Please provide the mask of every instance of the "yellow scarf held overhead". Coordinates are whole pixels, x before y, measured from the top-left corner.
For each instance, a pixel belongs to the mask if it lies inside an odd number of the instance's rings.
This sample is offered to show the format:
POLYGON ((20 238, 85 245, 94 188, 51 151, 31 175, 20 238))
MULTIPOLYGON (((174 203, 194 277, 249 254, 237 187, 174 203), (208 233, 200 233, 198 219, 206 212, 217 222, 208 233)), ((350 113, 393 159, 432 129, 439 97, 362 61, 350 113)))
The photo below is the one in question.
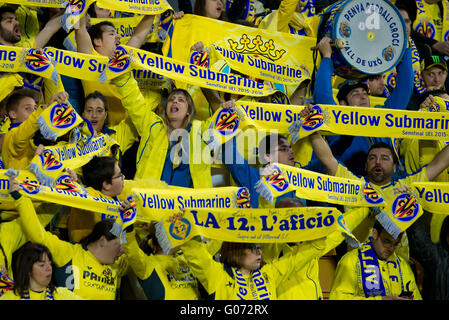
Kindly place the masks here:
POLYGON ((25 6, 30 7, 41 7, 60 8, 65 8, 65 4, 68 0, 55 0, 51 1, 47 0, 3 0, 2 3, 11 4, 16 4, 25 6))
MULTIPOLYGON (((232 93, 241 94, 252 96, 264 96, 272 94, 277 91, 269 86, 263 84, 243 77, 217 72, 197 66, 193 64, 184 62, 139 49, 134 48, 124 45, 123 47, 131 57, 134 69, 139 70, 148 70, 155 73, 174 80, 184 82, 201 87, 232 93)), ((103 80, 109 79, 110 72, 106 69, 106 76, 103 80)))
POLYGON ((118 143, 108 135, 99 134, 97 137, 85 140, 80 140, 73 143, 64 144, 60 144, 53 146, 46 147, 41 154, 35 156, 31 161, 29 168, 29 170, 35 174, 38 180, 42 185, 53 186, 58 176, 67 168, 74 170, 81 167, 88 162, 95 156, 107 156, 111 155, 111 148, 118 143))
POLYGON ((211 46, 217 54, 212 56, 209 65, 213 65, 217 59, 224 59, 229 66, 241 73, 274 82, 289 84, 297 84, 303 81, 305 76, 303 65, 309 70, 313 70, 313 55, 309 48, 315 45, 316 38, 300 36, 268 30, 253 28, 199 16, 186 14, 182 19, 175 20, 173 25, 168 31, 168 38, 163 47, 164 55, 182 61, 192 61, 196 53, 189 50, 194 44, 201 40, 206 48, 211 46))
POLYGON ((168 10, 173 10, 168 1, 164 0, 102 0, 96 0, 97 7, 118 11, 127 12, 144 15, 154 15, 161 14, 168 10))
POLYGON ((182 188, 160 189, 148 189, 132 188, 133 195, 139 210, 144 216, 153 217, 155 221, 159 221, 162 214, 169 212, 176 212, 182 209, 188 208, 205 209, 215 208, 219 209, 240 208, 248 208, 250 203, 248 190, 246 188, 232 187, 221 187, 217 188, 182 188))
POLYGON ((351 235, 345 225, 342 213, 335 208, 329 207, 305 207, 303 208, 261 209, 189 209, 182 212, 167 214, 156 225, 156 233, 158 240, 164 252, 168 252, 170 248, 178 246, 199 235, 207 238, 232 242, 261 243, 283 243, 313 240, 324 237, 338 229, 357 243, 356 239, 351 235))

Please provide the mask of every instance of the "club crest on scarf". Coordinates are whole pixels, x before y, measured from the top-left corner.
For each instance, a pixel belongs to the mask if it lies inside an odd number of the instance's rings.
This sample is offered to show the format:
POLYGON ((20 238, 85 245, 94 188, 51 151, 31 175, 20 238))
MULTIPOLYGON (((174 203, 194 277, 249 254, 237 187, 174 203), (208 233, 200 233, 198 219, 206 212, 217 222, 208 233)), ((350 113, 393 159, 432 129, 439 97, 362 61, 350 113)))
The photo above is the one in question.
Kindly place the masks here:
POLYGON ((384 200, 381 195, 379 195, 375 189, 374 189, 370 183, 366 183, 364 188, 363 191, 363 195, 366 201, 371 204, 379 204, 383 202, 384 200))
POLYGON ((210 61, 210 57, 208 52, 206 51, 198 51, 196 52, 192 52, 191 56, 190 57, 190 63, 200 67, 207 68, 209 68, 210 61))
POLYGON ((135 201, 128 198, 128 199, 130 206, 125 210, 120 212, 120 216, 122 220, 123 225, 135 219, 136 215, 136 205, 135 201))
POLYGON ((237 112, 234 111, 236 110, 230 109, 221 109, 216 117, 215 128, 221 135, 225 136, 233 134, 237 129, 238 129, 240 120, 239 119, 237 112))
POLYGON ((50 118, 53 126, 59 129, 65 129, 71 127, 75 122, 77 118, 76 116, 77 116, 75 111, 71 106, 66 103, 62 103, 60 104, 55 104, 50 111, 50 118))
POLYGON ((118 73, 124 71, 129 67, 130 63, 130 56, 126 50, 121 46, 117 46, 115 50, 115 54, 114 58, 110 60, 107 66, 108 69, 113 72, 118 73))
POLYGON ((394 200, 391 208, 393 216, 398 220, 402 222, 407 222, 412 220, 419 214, 420 205, 415 196, 409 193, 403 193, 399 195, 394 200))
POLYGON ((189 221, 183 217, 183 213, 177 213, 179 214, 172 215, 169 220, 170 223, 169 228, 169 232, 172 237, 177 240, 182 240, 186 238, 190 233, 191 227, 191 225, 189 221))
POLYGON ((39 190, 40 186, 39 183, 35 182, 27 181, 22 181, 24 182, 20 182, 19 184, 22 190, 26 193, 31 195, 39 193, 40 189, 39 190))
POLYGON ((253 55, 256 57, 260 56, 268 59, 272 61, 276 61, 282 58, 287 51, 284 49, 276 49, 273 39, 270 39, 264 42, 259 34, 251 40, 247 34, 243 34, 241 38, 237 41, 230 39, 227 40, 230 47, 232 51, 242 54, 253 55))
POLYGON ((273 167, 275 171, 269 176, 267 177, 266 178, 267 183, 273 187, 276 191, 281 192, 286 190, 289 186, 288 180, 281 174, 281 170, 276 166, 274 165, 273 167))
POLYGON ((435 28, 432 23, 431 23, 427 21, 421 21, 423 22, 419 22, 415 28, 415 30, 429 38, 433 39, 436 33, 435 28))
POLYGON ((236 198, 236 203, 238 208, 251 208, 250 203, 250 194, 247 188, 243 187, 237 191, 236 198))
POLYGON ((69 191, 73 193, 76 193, 82 191, 80 187, 75 183, 72 180, 71 176, 67 174, 63 174, 57 178, 55 183, 54 188, 60 190, 69 191))
POLYGON ((55 154, 49 149, 45 149, 39 157, 40 161, 41 161, 41 165, 44 170, 54 171, 59 169, 62 168, 63 164, 57 160, 55 154))
POLYGON ((86 4, 86 1, 84 0, 69 0, 67 6, 67 7, 72 15, 78 15, 83 12, 86 4))
POLYGON ((14 283, 12 279, 10 278, 5 274, 4 275, 0 269, 0 297, 6 292, 14 289, 14 283))
POLYGON ((302 120, 301 128, 307 131, 312 131, 322 126, 324 122, 324 116, 323 111, 319 105, 314 105, 312 109, 313 111, 307 116, 302 120))
POLYGON ((40 51, 32 48, 32 49, 27 50, 26 55, 24 59, 25 63, 25 65, 30 71, 37 72, 43 72, 50 68, 51 64, 50 58, 48 56, 44 51, 40 51))

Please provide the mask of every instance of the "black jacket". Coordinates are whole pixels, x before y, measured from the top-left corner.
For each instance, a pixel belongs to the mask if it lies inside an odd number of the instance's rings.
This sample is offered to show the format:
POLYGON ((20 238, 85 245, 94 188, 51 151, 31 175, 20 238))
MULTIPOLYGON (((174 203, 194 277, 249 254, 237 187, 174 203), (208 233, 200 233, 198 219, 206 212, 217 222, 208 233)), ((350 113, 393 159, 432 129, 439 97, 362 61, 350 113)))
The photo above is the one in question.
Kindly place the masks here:
POLYGON ((425 274, 425 280, 423 296, 424 299, 435 300, 449 300, 449 252, 439 243, 435 244, 427 234, 425 230, 423 218, 421 216, 411 227, 407 229, 407 233, 410 247, 410 256, 416 259, 423 266, 425 274))

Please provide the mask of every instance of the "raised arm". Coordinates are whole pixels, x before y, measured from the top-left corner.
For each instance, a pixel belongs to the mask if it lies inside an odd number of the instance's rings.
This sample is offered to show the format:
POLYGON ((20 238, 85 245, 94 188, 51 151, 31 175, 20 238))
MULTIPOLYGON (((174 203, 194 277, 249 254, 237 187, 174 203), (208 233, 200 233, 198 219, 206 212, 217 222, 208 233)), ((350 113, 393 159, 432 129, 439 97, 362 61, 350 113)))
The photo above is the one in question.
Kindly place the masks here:
POLYGON ((449 149, 447 144, 434 158, 425 168, 426 168, 427 175, 429 180, 431 181, 435 179, 441 172, 449 167, 449 149))
POLYGON ((44 27, 35 38, 36 46, 38 48, 42 48, 47 44, 50 39, 61 27, 61 21, 62 13, 61 15, 57 15, 51 18, 44 27))
POLYGON ((319 132, 315 132, 308 137, 314 151, 317 157, 326 169, 328 175, 334 176, 336 174, 338 167, 338 161, 334 156, 327 142, 323 138, 319 132))
POLYGON ((130 39, 128 40, 127 45, 136 48, 140 48, 144 42, 146 37, 150 31, 152 27, 154 19, 154 15, 145 15, 140 21, 138 25, 136 27, 130 39))
POLYGON ((79 23, 79 27, 77 29, 75 26, 75 35, 77 47, 77 51, 81 53, 91 54, 94 48, 89 34, 87 31, 86 23, 86 16, 84 16, 80 19, 79 23))

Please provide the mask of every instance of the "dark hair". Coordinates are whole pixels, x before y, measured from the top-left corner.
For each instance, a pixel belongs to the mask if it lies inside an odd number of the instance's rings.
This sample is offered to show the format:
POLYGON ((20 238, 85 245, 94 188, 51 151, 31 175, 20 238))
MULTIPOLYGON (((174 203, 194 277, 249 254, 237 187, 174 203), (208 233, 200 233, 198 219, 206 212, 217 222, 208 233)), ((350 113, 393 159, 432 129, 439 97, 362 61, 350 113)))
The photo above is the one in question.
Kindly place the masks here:
POLYGON ((151 222, 149 225, 149 233, 139 244, 140 249, 146 254, 148 255, 152 254, 156 254, 161 248, 159 244, 158 240, 156 236, 156 227, 155 229, 156 222, 151 222))
POLYGON ((106 240, 109 241, 113 240, 117 237, 110 232, 114 224, 115 220, 115 219, 108 218, 100 221, 96 223, 91 233, 82 239, 81 238, 80 243, 86 246, 98 240, 103 236, 105 236, 106 240))
POLYGON ((114 25, 111 22, 107 21, 102 21, 90 27, 88 30, 89 36, 90 34, 91 41, 95 48, 94 39, 102 39, 103 34, 104 30, 103 31, 103 26, 110 26, 114 28, 115 29, 114 25))
POLYGON ((94 2, 88 7, 87 12, 91 18, 97 18, 96 12, 95 9, 96 2, 94 2))
MULTIPOLYGON (((0 7, 0 23, 2 19, 3 21, 3 14, 6 13, 10 13, 15 14, 15 12, 14 8, 11 7, 6 5, 7 6, 4 6, 0 7)), ((0 27, 1 29, 1 25, 0 27)))
POLYGON ((298 198, 296 197, 284 197, 286 198, 281 198, 281 199, 277 201, 275 207, 278 208, 286 208, 301 207, 305 207, 304 203, 298 198))
MULTIPOLYGON (((251 249, 255 245, 252 243, 247 243, 227 242, 223 242, 220 250, 221 258, 221 262, 230 267, 237 268, 237 269, 243 267, 243 260, 246 254, 245 251, 247 249, 251 249)), ((263 264, 263 260, 261 266, 261 268, 263 264)))
POLYGON ((14 286, 14 292, 21 297, 23 297, 25 292, 27 292, 30 288, 30 275, 32 271, 34 263, 42 261, 43 255, 46 254, 51 262, 52 266, 52 275, 51 280, 48 286, 53 293, 56 289, 55 268, 53 261, 52 255, 49 249, 45 246, 37 243, 27 242, 20 248, 15 252, 16 256, 16 260, 13 266, 14 286))
POLYGON ((103 182, 112 183, 112 178, 114 174, 115 167, 116 161, 114 157, 101 157, 95 156, 86 164, 82 166, 82 179, 86 187, 91 187, 96 190, 101 191, 103 186, 103 182))
MULTIPOLYGON (((193 11, 193 12, 195 15, 206 16, 205 9, 207 0, 195 0, 193 11)), ((227 21, 226 10, 225 4, 223 0, 223 9, 221 14, 218 20, 227 21)))
POLYGON ((85 108, 85 104, 88 100, 93 99, 99 99, 103 102, 105 109, 105 111, 108 111, 108 106, 106 97, 101 93, 98 91, 94 91, 86 96, 84 99, 84 103, 81 107, 81 112, 79 113, 83 113, 85 108))
POLYGON ((270 133, 261 139, 258 150, 259 160, 264 166, 268 162, 262 157, 266 154, 271 154, 275 149, 281 142, 281 138, 282 139, 288 140, 285 136, 275 133, 270 133))
POLYGON ((11 111, 17 111, 18 106, 23 99, 26 98, 31 98, 35 101, 38 101, 37 92, 34 90, 26 88, 20 88, 22 89, 14 90, 6 99, 6 112, 8 113, 11 111))
POLYGON ((384 148, 389 149, 392 155, 394 163, 398 165, 399 161, 398 159, 395 151, 391 145, 385 142, 379 142, 372 144, 367 153, 367 155, 374 149, 384 148))
POLYGON ((429 96, 429 95, 436 96, 440 96, 444 94, 447 94, 447 91, 443 89, 437 89, 435 90, 425 91, 420 97, 419 104, 423 103, 429 96))

